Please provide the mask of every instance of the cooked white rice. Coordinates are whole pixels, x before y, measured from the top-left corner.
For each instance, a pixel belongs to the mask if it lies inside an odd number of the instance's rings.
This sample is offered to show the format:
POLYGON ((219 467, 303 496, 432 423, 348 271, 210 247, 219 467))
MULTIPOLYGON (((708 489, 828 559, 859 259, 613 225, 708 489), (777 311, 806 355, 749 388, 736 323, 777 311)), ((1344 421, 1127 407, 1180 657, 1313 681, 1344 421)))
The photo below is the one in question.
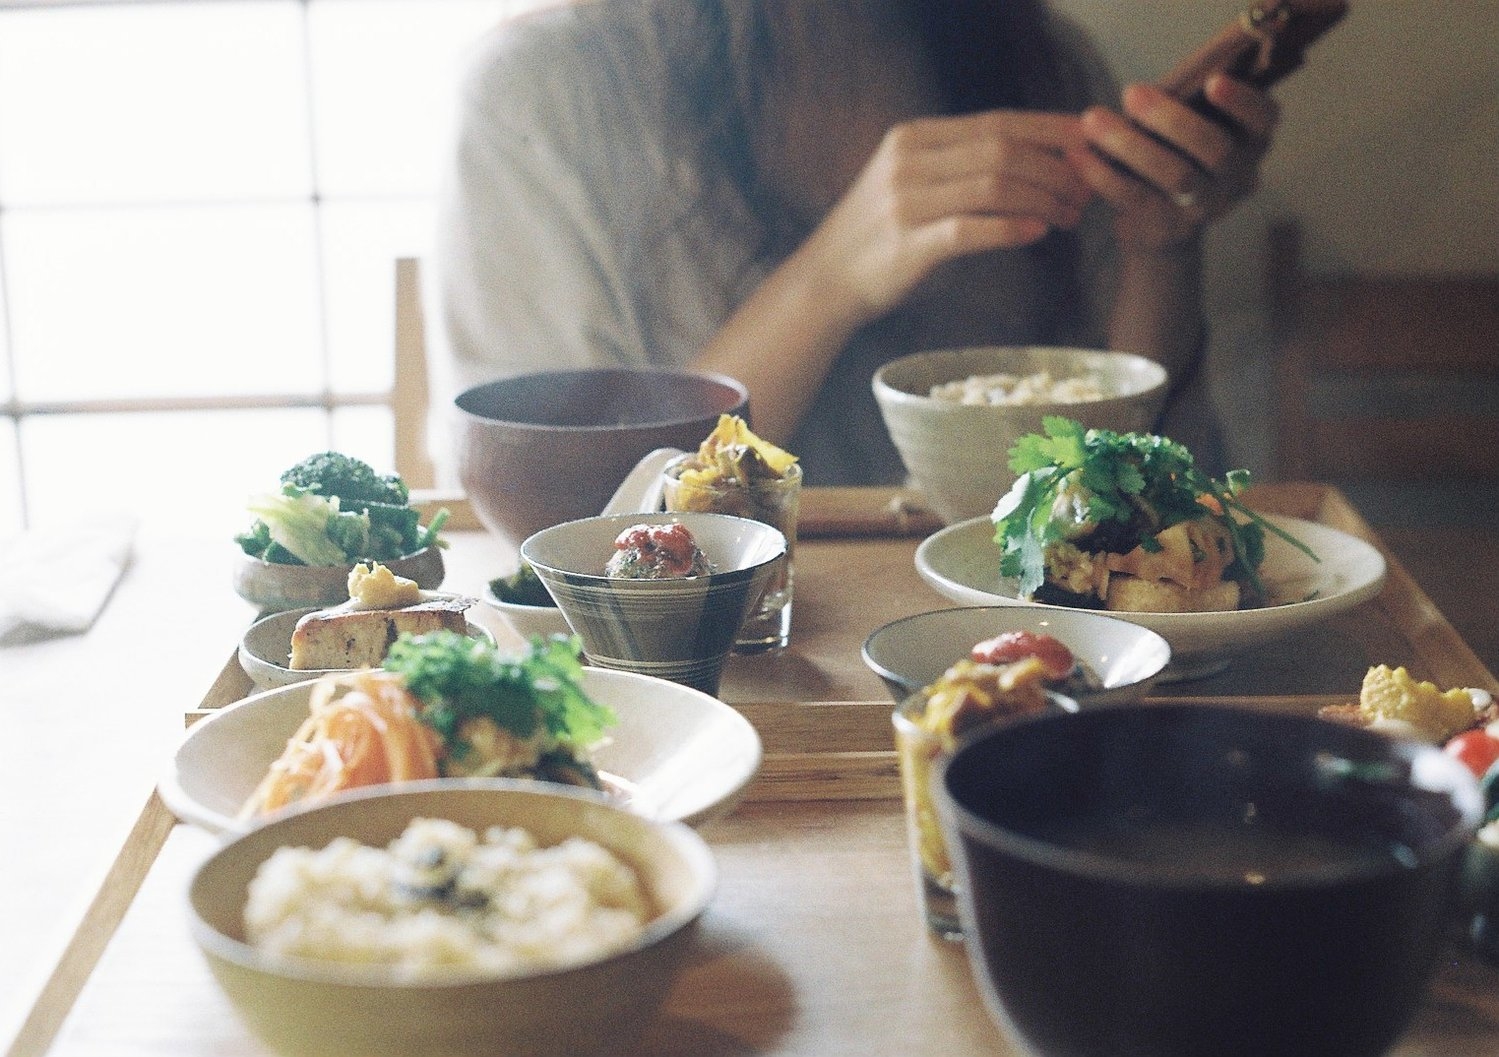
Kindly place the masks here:
POLYGON ((1040 370, 1027 375, 1004 373, 971 376, 965 379, 936 385, 930 389, 930 396, 937 399, 971 405, 1007 406, 1058 403, 1075 403, 1100 400, 1112 395, 1099 374, 1094 372, 1058 379, 1048 370, 1040 370))
POLYGON ((349 963, 389 965, 400 978, 423 978, 455 971, 503 974, 573 964, 619 950, 640 934, 650 917, 649 901, 635 872, 601 845, 575 836, 551 847, 540 847, 529 831, 494 826, 480 835, 451 821, 418 818, 385 850, 340 837, 321 850, 296 847, 279 848, 260 868, 250 886, 244 915, 247 939, 270 953, 349 963))

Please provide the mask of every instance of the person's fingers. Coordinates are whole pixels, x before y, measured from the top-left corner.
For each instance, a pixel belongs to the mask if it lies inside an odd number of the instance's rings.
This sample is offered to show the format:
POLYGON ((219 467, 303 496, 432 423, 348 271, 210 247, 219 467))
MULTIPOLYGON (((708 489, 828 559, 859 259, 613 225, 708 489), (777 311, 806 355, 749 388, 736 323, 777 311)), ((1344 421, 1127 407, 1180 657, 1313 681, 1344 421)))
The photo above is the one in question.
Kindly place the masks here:
POLYGON ((1055 150, 1038 148, 1028 143, 990 139, 965 140, 923 153, 919 159, 913 157, 910 171, 913 178, 925 180, 933 184, 956 183, 970 187, 985 181, 999 194, 1007 186, 1026 184, 1045 189, 1056 198, 1080 209, 1092 198, 1091 191, 1066 162, 1064 154, 1055 150))
POLYGON ((1174 229, 1184 223, 1188 225, 1199 223, 1210 214, 1214 200, 1211 186, 1199 180, 1193 190, 1181 190, 1169 193, 1110 163, 1106 157, 1086 148, 1071 155, 1069 159, 1097 193, 1117 211, 1129 214, 1149 214, 1162 218, 1161 222, 1174 229))
MULTIPOLYGON (((1032 182, 1003 173, 979 172, 926 185, 907 199, 910 205, 909 224, 916 225, 934 221, 946 216, 969 214, 1016 217, 1029 216, 1044 221, 1047 225, 1067 228, 1074 227, 1081 220, 1083 205, 1074 193, 1062 193, 1050 184, 1032 182)), ((1072 168, 1067 166, 1071 179, 1083 186, 1089 200, 1092 195, 1072 168)))
POLYGON ((1206 99, 1216 108, 1224 113, 1248 134, 1261 142, 1268 141, 1279 123, 1281 111, 1280 105, 1270 94, 1242 81, 1218 73, 1209 78, 1205 85, 1206 99))
POLYGON ((1063 160, 1065 152, 1085 142, 1077 117, 1045 113, 990 112, 953 118, 917 120, 893 129, 884 146, 892 161, 895 179, 915 184, 923 181, 962 180, 977 174, 996 174, 1052 188, 1059 196, 1083 207, 1092 194, 1063 160))
POLYGON ((924 226, 913 232, 913 245, 927 260, 931 266, 953 258, 1000 248, 1015 248, 1037 242, 1049 232, 1049 225, 1032 217, 1006 217, 969 214, 949 217, 924 226))
POLYGON ((1154 187, 1169 200, 1181 204, 1205 197, 1207 192, 1207 175, 1203 168, 1186 156, 1164 145, 1133 126, 1122 116, 1102 108, 1092 108, 1083 115, 1083 126, 1091 144, 1106 156, 1122 164, 1130 173, 1154 187))
POLYGON ((1137 84, 1127 87, 1122 96, 1124 114, 1160 140, 1168 148, 1182 152, 1207 171, 1216 171, 1225 161, 1234 145, 1232 134, 1220 124, 1192 111, 1165 93, 1151 86, 1137 84))

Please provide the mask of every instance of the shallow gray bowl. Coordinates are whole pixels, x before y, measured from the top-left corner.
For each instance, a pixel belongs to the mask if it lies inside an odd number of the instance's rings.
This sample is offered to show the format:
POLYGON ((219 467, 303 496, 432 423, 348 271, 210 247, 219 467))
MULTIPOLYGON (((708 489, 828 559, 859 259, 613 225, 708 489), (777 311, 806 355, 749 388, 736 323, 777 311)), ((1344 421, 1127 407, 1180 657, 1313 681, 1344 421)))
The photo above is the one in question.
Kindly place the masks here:
POLYGON ((534 636, 549 637, 555 635, 572 635, 572 629, 561 609, 554 605, 548 606, 529 605, 505 601, 496 596, 492 589, 487 589, 481 598, 484 603, 500 615, 516 634, 528 640, 534 636))
POLYGON ((1067 691, 1082 706, 1134 702, 1148 693, 1170 661, 1171 649, 1165 638, 1150 629, 1101 613, 1051 607, 985 606, 934 610, 893 621, 870 633, 861 650, 866 665, 881 677, 896 703, 936 681, 953 663, 968 656, 972 646, 1012 630, 1050 634, 1069 648, 1075 657, 1099 676, 1104 688, 1093 692, 1067 691))

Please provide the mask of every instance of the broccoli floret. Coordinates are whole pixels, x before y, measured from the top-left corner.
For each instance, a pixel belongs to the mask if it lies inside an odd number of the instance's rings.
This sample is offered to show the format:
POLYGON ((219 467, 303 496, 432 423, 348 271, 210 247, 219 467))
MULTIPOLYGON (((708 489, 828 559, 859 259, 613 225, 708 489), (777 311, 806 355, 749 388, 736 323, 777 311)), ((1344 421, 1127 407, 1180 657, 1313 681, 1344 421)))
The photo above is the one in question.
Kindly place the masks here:
POLYGON ((498 599, 506 603, 535 606, 554 606, 555 602, 533 567, 528 562, 522 561, 516 572, 510 575, 491 580, 488 585, 498 599))
POLYGON ((384 555, 375 553, 371 521, 366 513, 340 510, 334 517, 330 518, 325 527, 325 534, 342 552, 346 561, 368 558, 375 560, 391 560, 400 554, 384 555))
POLYGON ((247 555, 280 564, 341 565, 362 561, 391 561, 441 543, 436 535, 448 512, 439 510, 425 530, 419 523, 420 513, 409 505, 409 489, 397 474, 379 475, 364 461, 328 450, 302 460, 282 474, 280 493, 252 498, 249 510, 258 517, 249 530, 235 536, 235 541, 247 555))
POLYGON ((348 561, 341 540, 348 537, 349 517, 366 521, 363 534, 367 539, 367 519, 362 515, 341 515, 337 498, 330 499, 289 486, 283 492, 253 497, 247 507, 266 528, 266 535, 307 565, 340 565, 348 561), (340 539, 336 543, 330 529, 339 534, 340 539))
POLYGON ((248 531, 239 534, 234 537, 235 541, 248 556, 276 564, 301 565, 306 564, 280 544, 273 540, 269 526, 263 521, 257 519, 248 531))
POLYGON ((420 549, 419 511, 407 506, 397 506, 381 503, 371 503, 366 509, 369 521, 369 550, 376 555, 385 554, 392 558, 420 549))
POLYGON ((235 535, 234 541, 246 554, 252 557, 263 557, 273 544, 268 526, 263 522, 257 519, 247 531, 235 535))
POLYGON ((380 475, 368 464, 356 458, 335 451, 326 451, 309 456, 281 474, 281 484, 294 486, 327 497, 337 497, 344 511, 362 511, 373 503, 404 507, 409 502, 409 490, 397 474, 380 475))

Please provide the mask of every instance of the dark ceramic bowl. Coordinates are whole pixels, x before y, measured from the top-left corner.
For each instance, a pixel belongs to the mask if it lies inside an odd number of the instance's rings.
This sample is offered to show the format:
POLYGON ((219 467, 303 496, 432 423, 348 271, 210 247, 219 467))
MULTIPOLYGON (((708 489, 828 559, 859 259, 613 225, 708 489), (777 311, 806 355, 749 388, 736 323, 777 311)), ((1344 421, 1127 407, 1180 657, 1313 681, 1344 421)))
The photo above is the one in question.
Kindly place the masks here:
POLYGON ((727 377, 666 370, 608 368, 536 373, 489 382, 467 390, 455 398, 459 418, 457 448, 460 481, 482 524, 515 546, 542 528, 601 513, 624 478, 642 457, 659 448, 696 449, 724 413, 747 415, 747 390, 738 382, 727 377))
POLYGON ((996 1021, 1037 1055, 1184 1057, 1378 1057, 1399 1037, 1419 1004, 1449 927, 1458 865, 1479 817, 1481 799, 1471 773, 1433 747, 1301 716, 1205 705, 1110 706, 1073 715, 1016 721, 961 744, 939 777, 939 804, 953 844, 962 924, 973 969, 996 1021))

